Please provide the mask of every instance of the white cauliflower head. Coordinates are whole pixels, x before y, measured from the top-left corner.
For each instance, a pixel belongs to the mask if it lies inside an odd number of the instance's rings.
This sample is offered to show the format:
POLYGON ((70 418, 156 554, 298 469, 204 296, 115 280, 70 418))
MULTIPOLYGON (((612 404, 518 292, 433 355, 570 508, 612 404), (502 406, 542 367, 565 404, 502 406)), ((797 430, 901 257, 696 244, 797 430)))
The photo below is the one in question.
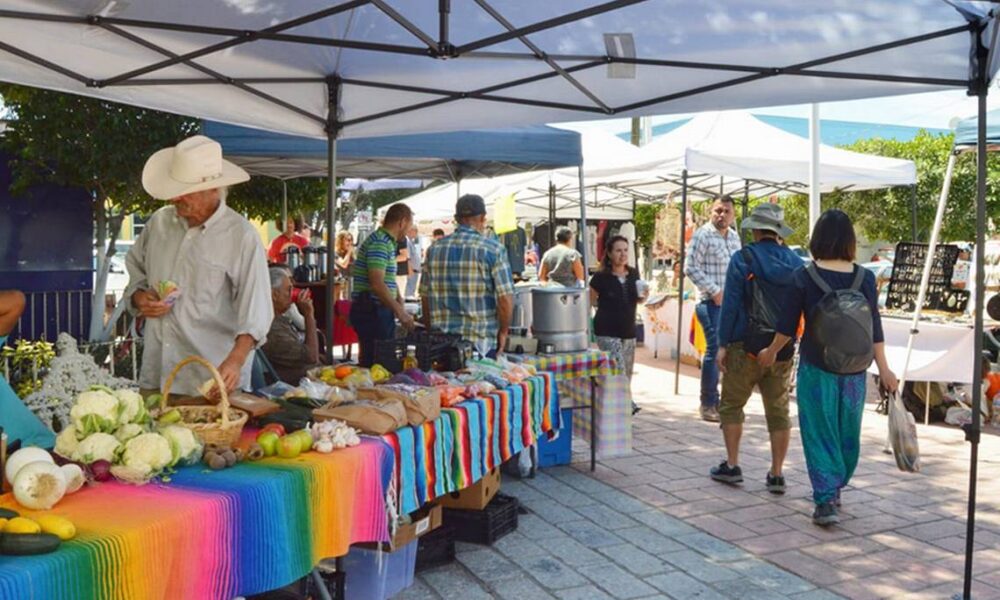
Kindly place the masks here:
POLYGON ((130 389, 120 389, 113 392, 120 404, 120 408, 119 423, 124 425, 130 423, 145 423, 149 417, 143 399, 138 392, 130 389))
POLYGON ((57 435, 55 443, 54 452, 59 455, 70 460, 74 460, 79 446, 79 442, 76 429, 74 425, 68 425, 57 435))
POLYGON ((109 462, 115 462, 115 456, 121 445, 118 439, 109 433, 98 432, 90 435, 79 442, 76 453, 73 458, 77 461, 85 464, 89 464, 99 460, 105 460, 109 462))
POLYGON ((114 433, 115 437, 122 443, 145 432, 145 429, 141 425, 134 423, 128 423, 120 426, 114 433))
POLYGON ((189 465, 197 463, 201 458, 203 447, 200 441, 195 435, 192 430, 186 427, 175 425, 167 425, 159 429, 159 433, 169 441, 173 454, 173 460, 170 466, 176 464, 189 465))
POLYGON ((120 411, 120 401, 109 389, 93 389, 79 394, 70 412, 71 419, 78 433, 85 436, 97 432, 111 433, 117 428, 120 411))
POLYGON ((149 468, 149 472, 154 475, 171 464, 173 460, 173 454, 170 442, 163 436, 157 433, 143 433, 127 441, 124 446, 121 463, 125 466, 140 469, 149 468))

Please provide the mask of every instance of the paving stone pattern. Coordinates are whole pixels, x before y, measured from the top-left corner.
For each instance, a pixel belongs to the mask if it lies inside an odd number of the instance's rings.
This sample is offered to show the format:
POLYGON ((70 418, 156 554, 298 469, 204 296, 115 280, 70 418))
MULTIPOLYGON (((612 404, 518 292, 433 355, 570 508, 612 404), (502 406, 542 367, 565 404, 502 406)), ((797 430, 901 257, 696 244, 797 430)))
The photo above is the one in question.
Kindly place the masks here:
MULTIPOLYGON (((574 439, 574 465, 543 470, 532 480, 503 479, 502 492, 518 497, 531 514, 521 516, 518 530, 489 547, 459 543, 456 563, 419 574, 414 585, 397 596, 402 599, 475 598, 548 599, 783 599, 808 600, 898 598, 921 600, 946 599, 963 590, 968 447, 960 430, 939 426, 918 426, 923 467, 921 474, 899 473, 891 456, 882 452, 887 422, 870 401, 864 419, 862 458, 851 486, 844 491, 841 526, 819 529, 809 521, 813 506, 800 441, 794 428, 786 469, 787 495, 769 495, 762 481, 771 461, 760 399, 750 400, 740 460, 746 480, 742 486, 721 485, 707 478, 708 469, 725 457, 719 427, 697 419, 697 369, 683 369, 680 396, 663 395, 673 388, 672 363, 639 348, 633 394, 644 410, 634 421, 634 452, 630 456, 601 461, 592 475, 585 445, 574 439)), ((988 430, 979 451, 981 456, 973 594, 975 599, 1000 598, 1000 436, 988 430)))

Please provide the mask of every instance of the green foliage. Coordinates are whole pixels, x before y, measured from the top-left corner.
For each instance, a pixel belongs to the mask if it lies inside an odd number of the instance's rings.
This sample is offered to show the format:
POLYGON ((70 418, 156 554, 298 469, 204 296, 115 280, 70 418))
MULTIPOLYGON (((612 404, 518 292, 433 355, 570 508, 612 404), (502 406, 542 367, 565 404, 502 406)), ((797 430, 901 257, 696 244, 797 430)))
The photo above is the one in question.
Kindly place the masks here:
POLYGON ((54 346, 46 341, 30 342, 20 338, 14 347, 4 346, 0 354, 9 371, 9 382, 19 397, 24 398, 41 388, 43 377, 55 356, 54 346))
MULTIPOLYGON (((953 145, 953 134, 932 134, 922 130, 914 139, 907 141, 878 139, 862 140, 845 148, 852 151, 913 160, 917 168, 917 228, 919 240, 925 241, 929 238, 949 156, 953 145)), ((867 238, 874 240, 900 241, 912 239, 911 190, 908 186, 890 189, 826 194, 823 199, 824 209, 837 207, 847 212, 867 238)), ((952 181, 942 228, 942 239, 948 241, 972 240, 975 236, 976 161, 974 152, 958 156, 952 181)), ((1000 209, 1000 156, 992 152, 987 159, 987 212, 994 215, 1000 209)))
MULTIPOLYGON (((264 221, 280 219, 283 193, 283 181, 267 177, 253 176, 249 182, 231 187, 227 199, 227 204, 235 210, 251 218, 264 221)), ((314 212, 325 210, 327 193, 326 179, 316 178, 300 178, 287 181, 288 207, 288 215, 302 214, 307 215, 314 212)))
POLYGON ((109 198, 120 211, 147 213, 162 205, 145 194, 141 185, 141 170, 148 156, 157 150, 172 145, 196 132, 200 124, 194 119, 90 98, 34 88, 4 84, 0 88, 0 95, 13 119, 0 142, 3 148, 16 157, 12 162, 13 190, 19 192, 36 183, 48 182, 84 188, 100 203, 109 198))
POLYGON ((655 236, 655 228, 656 216, 661 206, 660 204, 637 204, 634 213, 634 224, 636 232, 636 241, 642 246, 648 246, 653 243, 655 236))

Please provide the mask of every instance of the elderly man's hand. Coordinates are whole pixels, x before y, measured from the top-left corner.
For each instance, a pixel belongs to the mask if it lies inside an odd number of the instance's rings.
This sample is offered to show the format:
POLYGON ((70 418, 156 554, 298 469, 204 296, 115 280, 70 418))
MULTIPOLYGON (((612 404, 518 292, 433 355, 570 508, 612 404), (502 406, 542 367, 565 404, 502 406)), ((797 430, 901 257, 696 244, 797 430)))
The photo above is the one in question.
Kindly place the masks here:
POLYGON ((307 294, 300 295, 298 300, 295 304, 301 314, 307 318, 316 314, 311 295, 307 294))
MULTIPOLYGON (((228 358, 219 365, 218 370, 221 377, 226 387, 227 393, 231 393, 238 388, 241 380, 241 369, 243 365, 230 358, 228 358)), ((212 391, 207 397, 214 400, 219 398, 219 394, 217 386, 213 386, 212 391)))
POLYGON ((132 300, 133 304, 142 316, 148 318, 158 318, 164 316, 170 312, 171 306, 160 300, 158 295, 154 292, 150 290, 138 290, 132 296, 132 300))

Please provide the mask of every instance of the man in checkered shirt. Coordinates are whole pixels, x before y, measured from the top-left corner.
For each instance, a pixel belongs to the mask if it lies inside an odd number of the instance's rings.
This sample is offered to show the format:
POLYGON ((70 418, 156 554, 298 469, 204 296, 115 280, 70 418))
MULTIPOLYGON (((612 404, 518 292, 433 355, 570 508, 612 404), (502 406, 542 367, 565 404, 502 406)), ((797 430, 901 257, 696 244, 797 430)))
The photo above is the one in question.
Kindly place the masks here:
POLYGON ((733 199, 727 195, 715 200, 711 208, 710 220, 696 231, 691 241, 685 263, 685 273, 699 290, 700 301, 696 308, 696 315, 704 331, 706 342, 706 349, 701 368, 701 398, 700 413, 703 420, 717 423, 720 419, 718 411, 719 399, 719 375, 716 359, 718 348, 718 329, 726 274, 731 256, 741 249, 741 242, 737 233, 731 228, 735 215, 733 199))
POLYGON ((470 194, 460 197, 456 205, 456 221, 458 225, 453 233, 437 241, 428 248, 420 285, 424 319, 427 326, 438 328, 447 333, 459 334, 482 350, 491 354, 504 348, 513 311, 513 285, 510 266, 505 249, 498 241, 485 236, 486 222, 485 202, 482 197, 470 194))

